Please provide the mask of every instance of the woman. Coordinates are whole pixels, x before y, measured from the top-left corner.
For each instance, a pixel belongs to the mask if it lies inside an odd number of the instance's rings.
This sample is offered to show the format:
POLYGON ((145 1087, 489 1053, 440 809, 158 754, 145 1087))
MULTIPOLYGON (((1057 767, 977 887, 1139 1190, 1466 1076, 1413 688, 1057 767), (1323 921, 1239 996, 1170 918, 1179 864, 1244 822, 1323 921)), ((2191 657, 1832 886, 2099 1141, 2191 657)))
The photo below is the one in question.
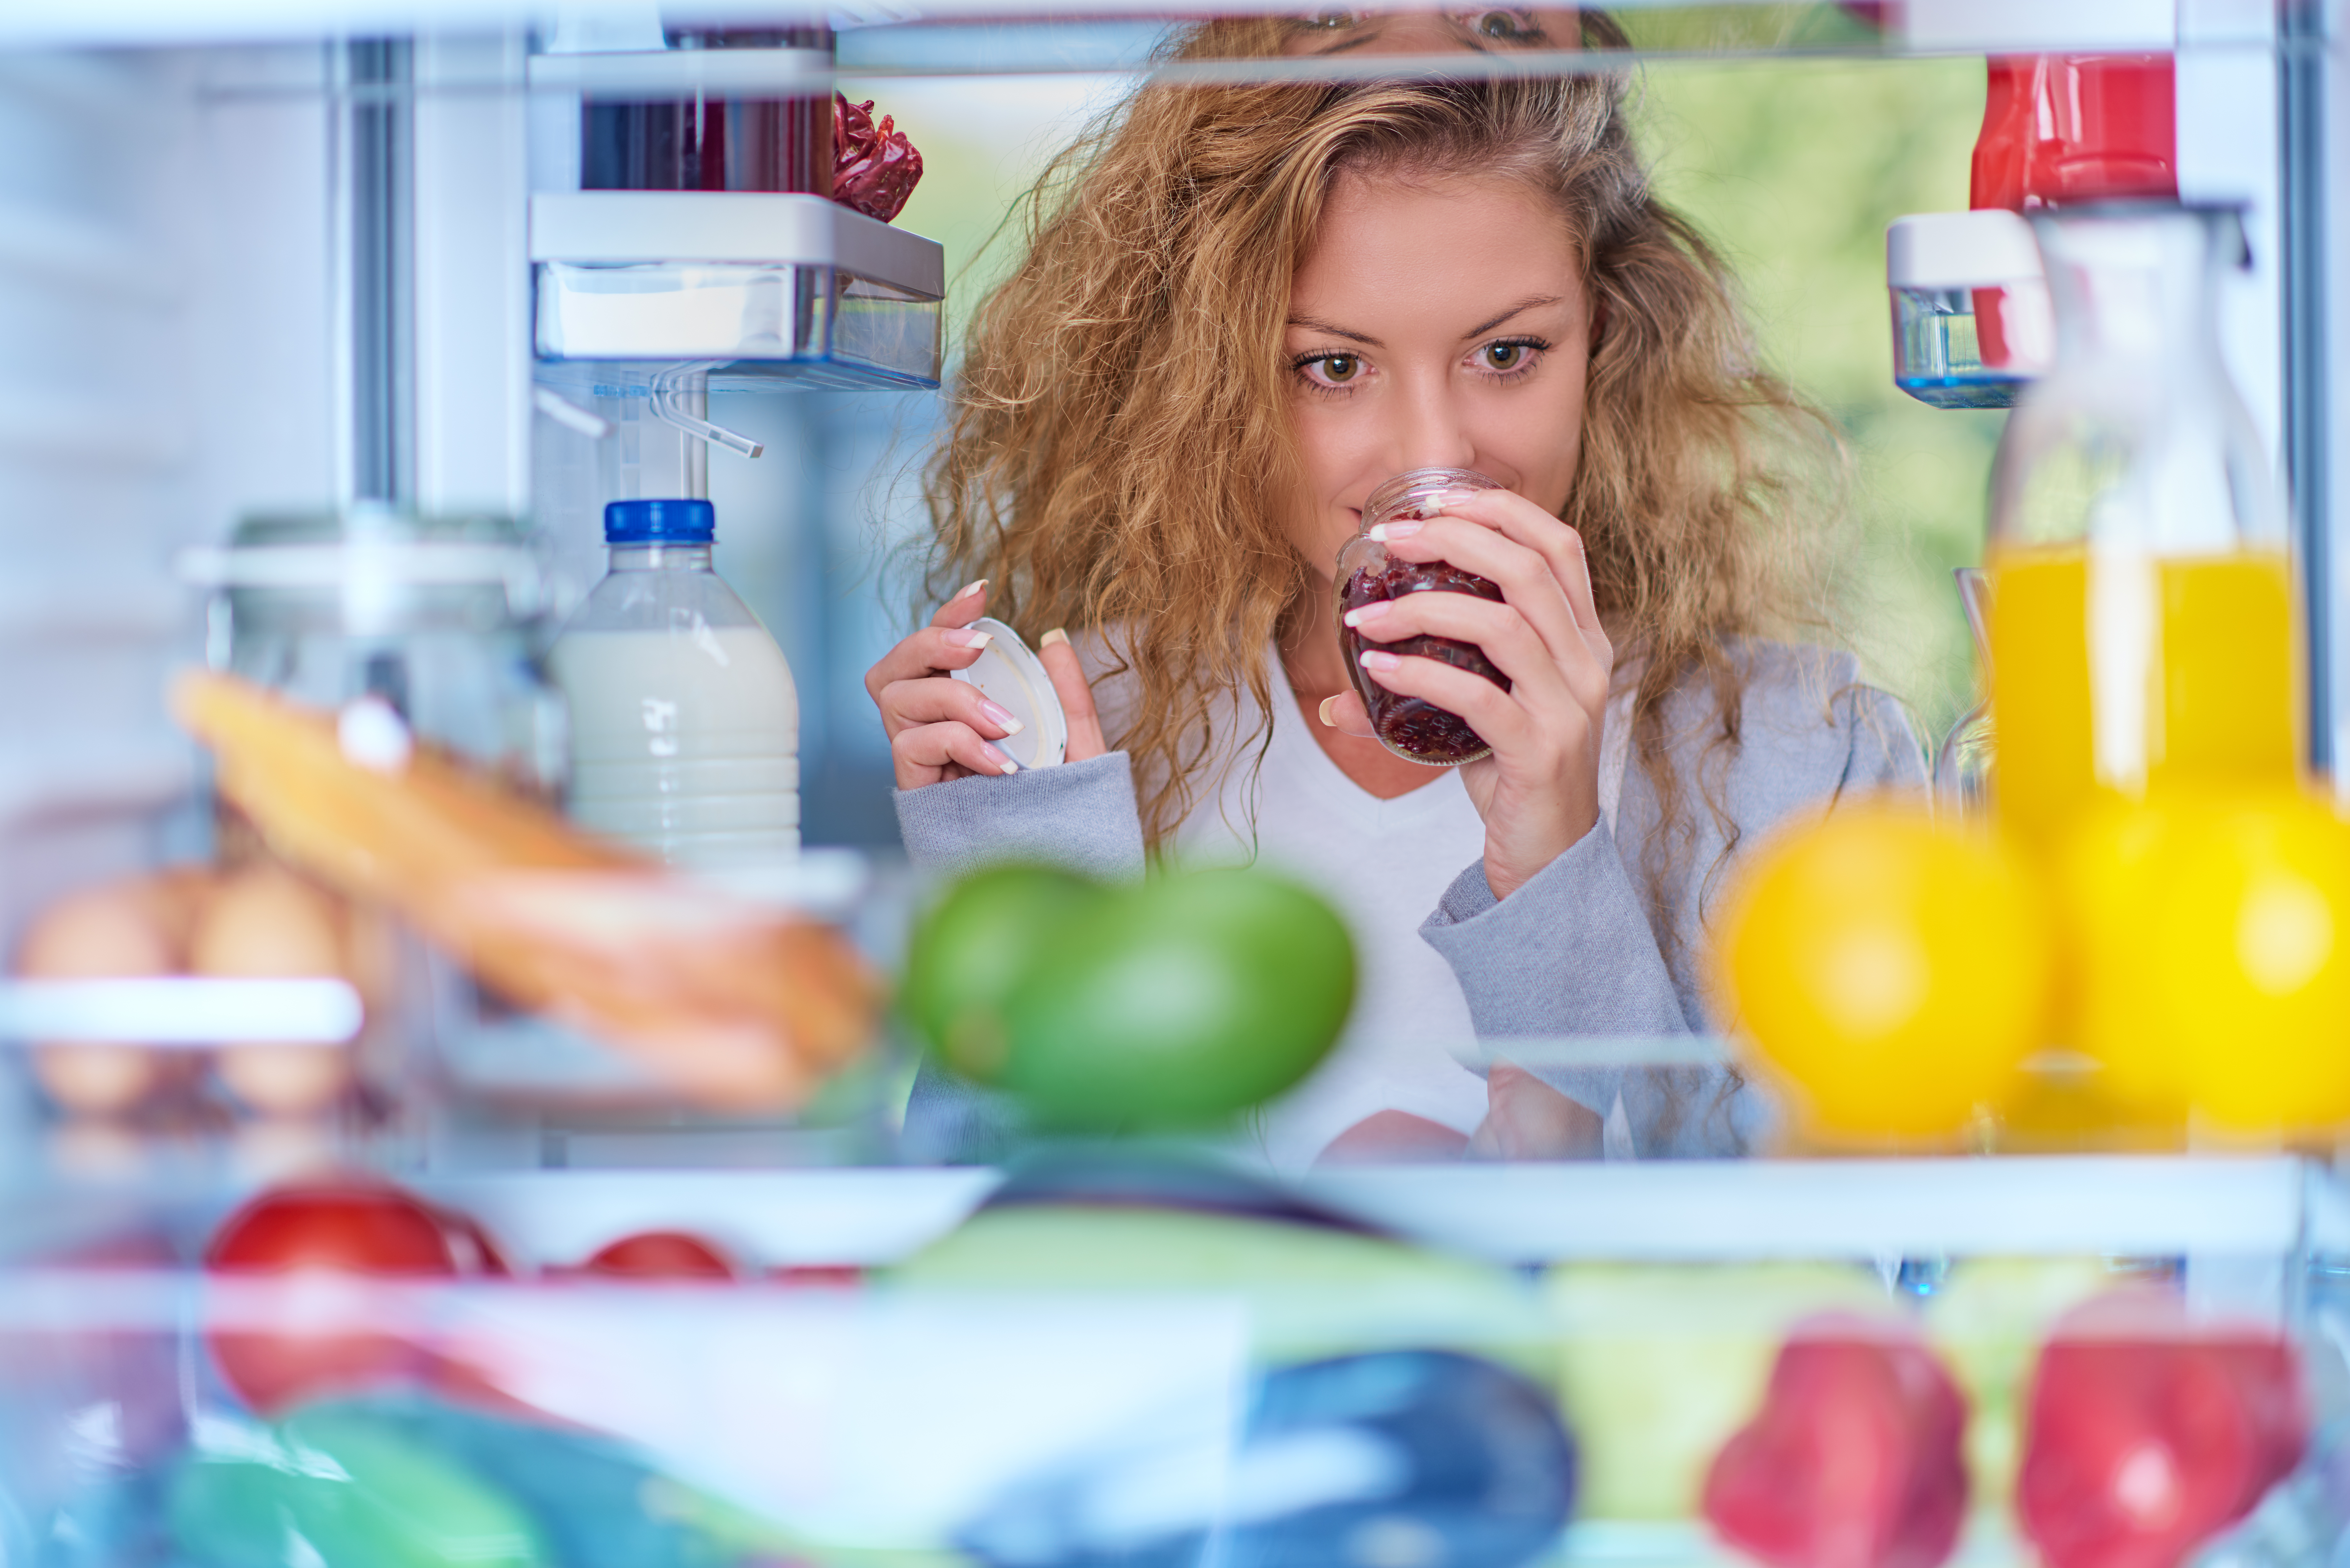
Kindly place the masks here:
MULTIPOLYGON (((1263 1116, 1265 1152, 1283 1168, 1361 1153, 1456 1155, 1471 1141, 1503 1153, 1736 1151, 1754 1136, 1756 1113, 1734 1076, 1583 1071, 1477 1077, 1452 1053, 1515 1035, 1676 1034, 1712 1025, 1696 971, 1708 896, 1742 843, 1791 812, 1923 776, 1917 743, 1892 701, 1858 683, 1851 659, 1764 640, 1810 604, 1794 514, 1834 446, 1791 390, 1753 366, 1723 268, 1695 232, 1652 196, 1628 139, 1620 82, 1597 75, 1567 79, 1147 88, 1039 189, 1027 256, 972 323, 951 437, 930 476, 937 566, 966 586, 868 674, 896 756, 900 824, 916 864, 949 871, 996 857, 1044 857, 1106 876, 1137 875, 1147 855, 1260 858, 1325 889, 1356 930, 1366 980, 1348 1033, 1318 1074, 1263 1116), (1334 557, 1380 482, 1423 465, 1475 469, 1504 488, 1451 495, 1438 515, 1387 530, 1394 555, 1454 563, 1502 586, 1502 604, 1444 592, 1413 594, 1357 621, 1373 644, 1429 633, 1479 643, 1512 690, 1429 659, 1366 652, 1369 679, 1461 714, 1493 748, 1483 762, 1433 771, 1384 752, 1349 686, 1332 613, 1334 557), (1067 766, 1022 774, 997 748, 1009 715, 946 674, 978 657, 971 621, 987 611, 1047 631, 1041 649, 1071 720, 1067 766)), ((1211 24, 1190 39, 1187 55, 1426 48, 1455 19, 1211 24)))

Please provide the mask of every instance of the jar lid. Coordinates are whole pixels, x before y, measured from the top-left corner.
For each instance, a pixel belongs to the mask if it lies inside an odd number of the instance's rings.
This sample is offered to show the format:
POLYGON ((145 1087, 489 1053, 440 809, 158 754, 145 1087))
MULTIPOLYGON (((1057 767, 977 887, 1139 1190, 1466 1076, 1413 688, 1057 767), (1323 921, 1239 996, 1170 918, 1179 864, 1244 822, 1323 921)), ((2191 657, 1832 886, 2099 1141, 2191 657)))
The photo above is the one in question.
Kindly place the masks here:
POLYGON ((227 545, 186 546, 174 556, 175 571, 182 580, 207 589, 345 592, 391 587, 428 589, 501 587, 516 615, 536 613, 541 589, 537 558, 514 520, 489 514, 416 514, 362 502, 342 511, 254 514, 241 520, 227 545))
POLYGON ((703 544, 714 541, 714 507, 708 500, 681 498, 646 498, 609 502, 604 511, 605 540, 609 545, 660 544, 703 544))
POLYGON ((992 640, 970 668, 951 672, 953 679, 976 686, 985 697, 1010 711, 1024 727, 1016 733, 993 742, 1023 769, 1054 766, 1065 762, 1067 735, 1066 714, 1043 663, 1009 625, 991 618, 980 618, 970 628, 991 635, 992 640))

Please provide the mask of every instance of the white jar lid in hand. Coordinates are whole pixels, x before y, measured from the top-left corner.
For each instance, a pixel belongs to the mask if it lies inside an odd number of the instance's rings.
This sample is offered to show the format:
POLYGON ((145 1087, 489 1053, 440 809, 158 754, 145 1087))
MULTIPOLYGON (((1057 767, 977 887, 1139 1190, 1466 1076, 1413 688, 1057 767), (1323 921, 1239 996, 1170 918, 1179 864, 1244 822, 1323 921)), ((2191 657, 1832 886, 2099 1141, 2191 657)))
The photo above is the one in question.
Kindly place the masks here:
POLYGON ((1011 711, 1023 726, 1018 732, 993 742, 1024 770, 1057 765, 1065 761, 1067 735, 1066 717, 1043 663, 1011 627, 990 617, 973 621, 970 628, 990 634, 993 639, 970 668, 951 672, 952 678, 976 686, 984 696, 1011 711))

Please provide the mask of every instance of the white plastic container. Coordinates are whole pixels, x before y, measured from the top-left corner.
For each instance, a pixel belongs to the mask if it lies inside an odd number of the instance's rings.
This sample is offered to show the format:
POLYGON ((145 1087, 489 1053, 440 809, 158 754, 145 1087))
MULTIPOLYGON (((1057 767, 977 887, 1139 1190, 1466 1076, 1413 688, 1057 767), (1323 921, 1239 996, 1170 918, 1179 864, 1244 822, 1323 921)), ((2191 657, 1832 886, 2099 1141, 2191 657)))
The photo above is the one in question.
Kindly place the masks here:
POLYGON ((584 826, 631 844, 681 869, 733 874, 794 861, 799 849, 798 707, 793 676, 775 639, 710 566, 715 514, 706 500, 640 500, 612 503, 605 511, 612 571, 594 589, 556 644, 549 661, 571 711, 570 815, 584 826))
POLYGON ((1896 219, 1887 231, 1887 281, 1892 305, 1895 383, 1904 391, 1933 406, 1946 408, 2011 407, 2021 389, 2046 370, 2054 348, 2053 317, 2037 248, 2026 220, 2013 212, 1986 209, 1960 213, 1918 214, 1896 219))

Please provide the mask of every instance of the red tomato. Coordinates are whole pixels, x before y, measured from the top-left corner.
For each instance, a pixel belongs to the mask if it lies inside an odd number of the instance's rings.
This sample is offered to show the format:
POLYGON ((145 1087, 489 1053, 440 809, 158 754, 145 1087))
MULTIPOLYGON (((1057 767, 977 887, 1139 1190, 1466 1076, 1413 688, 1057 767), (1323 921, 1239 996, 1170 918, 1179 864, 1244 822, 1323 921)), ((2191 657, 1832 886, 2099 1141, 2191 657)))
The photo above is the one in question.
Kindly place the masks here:
POLYGON ((681 1231, 650 1231, 637 1233, 609 1243, 588 1259, 581 1272, 588 1274, 631 1279, 736 1279, 739 1272, 724 1253, 701 1238, 681 1231))
MULTIPOLYGON (((209 1272, 225 1276, 431 1280, 505 1272, 494 1250, 472 1220, 448 1216, 397 1188, 359 1178, 292 1184, 263 1193, 233 1214, 216 1232, 204 1260, 209 1272)), ((291 1298, 265 1305, 272 1319, 262 1325, 214 1330, 207 1338, 224 1376, 254 1407, 268 1415, 312 1396, 389 1382, 431 1377, 438 1365, 416 1345, 375 1324, 351 1325, 352 1308, 367 1305, 362 1293, 307 1302, 291 1298)))

